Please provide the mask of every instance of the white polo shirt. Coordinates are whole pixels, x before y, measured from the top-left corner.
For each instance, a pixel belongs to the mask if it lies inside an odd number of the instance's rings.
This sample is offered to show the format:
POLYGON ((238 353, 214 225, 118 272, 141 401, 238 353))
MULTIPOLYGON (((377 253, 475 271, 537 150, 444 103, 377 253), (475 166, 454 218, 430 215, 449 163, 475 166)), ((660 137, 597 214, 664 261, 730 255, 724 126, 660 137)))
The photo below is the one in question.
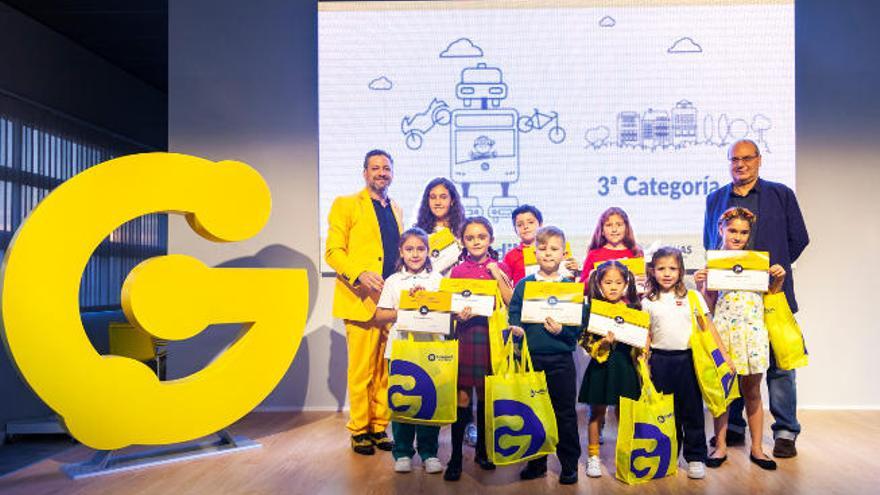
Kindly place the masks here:
MULTIPOLYGON (((414 274, 404 269, 393 274, 386 279, 376 307, 387 309, 399 309, 401 291, 409 290, 416 286, 420 286, 429 291, 438 291, 443 276, 436 272, 428 272, 424 270, 414 274)), ((390 360, 393 341, 408 337, 396 329, 396 322, 390 328, 388 340, 385 351, 385 358, 390 360)), ((415 334, 415 340, 432 340, 433 336, 429 334, 423 335, 415 334)))
MULTIPOLYGON (((642 308, 650 314, 652 338, 651 348, 665 350, 685 350, 690 348, 689 340, 692 330, 692 313, 687 296, 680 298, 675 295, 674 290, 669 292, 661 293, 656 301, 652 301, 647 298, 642 298, 642 308)), ((708 315, 709 311, 706 303, 702 295, 696 292, 701 314, 708 315)))

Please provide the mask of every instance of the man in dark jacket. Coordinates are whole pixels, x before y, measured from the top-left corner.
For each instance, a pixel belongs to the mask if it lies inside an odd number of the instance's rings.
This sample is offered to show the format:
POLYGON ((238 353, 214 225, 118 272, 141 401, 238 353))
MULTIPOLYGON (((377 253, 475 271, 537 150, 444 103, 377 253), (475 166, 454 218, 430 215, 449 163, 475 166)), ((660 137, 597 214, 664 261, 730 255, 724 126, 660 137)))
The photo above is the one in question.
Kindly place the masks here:
MULTIPOLYGON (((744 139, 732 144, 728 152, 732 182, 707 196, 703 241, 705 249, 720 249, 721 238, 718 226, 718 217, 729 207, 744 207, 756 214, 757 219, 749 240, 748 249, 768 251, 770 256, 770 264, 780 264, 787 273, 782 289, 793 312, 797 312, 798 308, 795 296, 791 264, 796 261, 810 241, 794 191, 783 184, 767 181, 759 178, 761 155, 757 145, 753 141, 744 139)), ((778 370, 771 351, 767 380, 771 411, 775 421, 772 426, 775 442, 773 454, 777 457, 792 457, 796 456, 795 441, 801 429, 796 417, 796 381, 795 370, 778 370)), ((739 399, 730 406, 728 438, 728 445, 744 441, 745 422, 742 415, 743 401, 739 399)))

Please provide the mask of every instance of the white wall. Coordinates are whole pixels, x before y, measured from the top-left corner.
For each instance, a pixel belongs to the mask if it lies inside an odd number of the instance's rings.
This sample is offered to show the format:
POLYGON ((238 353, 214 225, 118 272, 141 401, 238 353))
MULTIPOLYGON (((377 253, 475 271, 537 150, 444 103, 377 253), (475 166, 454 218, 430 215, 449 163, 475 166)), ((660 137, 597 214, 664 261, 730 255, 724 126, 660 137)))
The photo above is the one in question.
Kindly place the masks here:
MULTIPOLYGON (((318 221, 317 166, 316 11, 315 3, 268 0, 246 6, 233 0, 170 2, 169 149, 213 159, 239 159, 257 168, 269 182, 275 202, 272 218, 262 233, 251 241, 230 245, 215 245, 196 237, 182 221, 170 224, 170 251, 196 255, 209 264, 220 264, 307 267, 316 294, 303 349, 283 382, 264 404, 264 408, 339 408, 344 397, 346 355, 341 325, 330 317, 333 279, 317 279, 319 229, 326 229, 325 220, 318 221)), ((880 382, 874 380, 874 339, 879 329, 869 302, 878 271, 873 261, 880 238, 880 209, 873 189, 880 181, 876 143, 839 130, 855 116, 873 110, 871 100, 850 99, 849 108, 830 108, 826 101, 838 94, 848 74, 826 71, 829 49, 809 45, 830 22, 825 12, 798 4, 798 194, 812 239, 795 272, 801 319, 811 354, 811 365, 799 373, 799 398, 801 407, 880 407, 880 382)), ((223 330, 180 345, 177 357, 170 351, 172 372, 186 373, 221 346, 231 331, 223 330), (197 359, 183 352, 186 348, 199 355, 197 359)), ((865 75, 862 63, 870 57, 857 29, 836 38, 837 48, 866 55, 853 57, 851 71, 878 83, 877 70, 865 75)), ((359 174, 360 163, 352 163, 352 174, 359 174)), ((863 8, 876 10, 870 2, 863 1, 863 8)), ((861 127, 864 136, 877 133, 861 127)), ((717 166, 726 167, 722 155, 717 166)), ((763 167, 773 167, 769 157, 763 167)), ((864 85, 865 97, 873 95, 864 85)))

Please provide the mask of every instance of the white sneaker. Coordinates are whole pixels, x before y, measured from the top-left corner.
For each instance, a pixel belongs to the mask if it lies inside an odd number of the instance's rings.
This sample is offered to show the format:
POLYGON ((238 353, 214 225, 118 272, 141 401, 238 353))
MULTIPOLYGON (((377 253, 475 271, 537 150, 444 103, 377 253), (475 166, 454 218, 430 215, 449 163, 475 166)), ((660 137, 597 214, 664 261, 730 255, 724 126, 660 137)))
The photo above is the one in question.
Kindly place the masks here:
POLYGON ((402 457, 395 460, 394 468, 395 472, 402 473, 407 473, 412 471, 412 465, 411 458, 407 457, 402 457))
POLYGON ((587 461, 586 469, 586 473, 588 477, 598 478, 602 476, 601 468, 601 464, 600 460, 598 456, 590 456, 587 461))
POLYGON ((427 459, 422 463, 426 473, 432 474, 436 474, 442 472, 444 468, 440 460, 436 457, 432 457, 427 459))
POLYGON ((695 479, 703 479, 705 476, 705 463, 697 461, 693 461, 688 463, 688 468, 687 472, 688 478, 695 479))

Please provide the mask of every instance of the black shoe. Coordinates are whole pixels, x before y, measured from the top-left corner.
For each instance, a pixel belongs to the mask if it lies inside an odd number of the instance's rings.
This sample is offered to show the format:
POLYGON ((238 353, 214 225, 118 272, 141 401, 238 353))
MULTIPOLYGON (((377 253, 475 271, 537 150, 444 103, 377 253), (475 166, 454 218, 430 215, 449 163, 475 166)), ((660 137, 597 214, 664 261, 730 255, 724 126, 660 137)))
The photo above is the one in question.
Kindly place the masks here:
POLYGON ((478 455, 474 457, 474 462, 477 463, 482 470, 490 471, 496 469, 496 465, 486 458, 482 456, 478 455))
MULTIPOLYGON (((709 468, 717 468, 721 466, 727 459, 727 455, 720 457, 713 457, 710 455, 706 460, 705 465, 709 468)), ((711 453, 714 455, 715 452, 711 453)))
POLYGON ((354 452, 363 455, 374 455, 375 450, 369 434, 361 434, 351 436, 351 445, 354 452))
MULTIPOLYGON (((519 476, 521 480, 530 480, 540 478, 546 476, 546 467, 540 468, 534 466, 530 464, 527 464, 526 468, 520 471, 519 476)), ((575 478, 577 474, 575 471, 575 478)))
MULTIPOLYGON (((726 437, 726 442, 728 446, 741 446, 745 445, 745 435, 742 433, 732 431, 728 431, 726 437)), ((709 443, 711 447, 716 447, 716 437, 714 436, 710 439, 709 443)))
POLYGON ((564 485, 576 484, 578 481, 578 474, 577 470, 573 470, 570 472, 564 472, 566 471, 561 472, 559 478, 559 484, 564 485))
POLYGON ((755 464, 756 464, 761 468, 765 470, 776 470, 777 466, 776 462, 770 459, 762 459, 758 458, 751 454, 750 455, 750 461, 755 464))
POLYGON ((381 432, 376 432, 369 435, 370 440, 374 446, 380 450, 387 451, 392 451, 394 444, 388 437, 386 433, 383 431, 381 432))
POLYGON ((791 458, 797 456, 797 451, 795 445, 795 441, 793 440, 781 438, 776 438, 773 451, 773 456, 779 458, 791 458))
POLYGON ((452 460, 450 460, 447 465, 443 478, 447 481, 457 481, 460 479, 462 472, 462 468, 461 461, 456 462, 452 460))

